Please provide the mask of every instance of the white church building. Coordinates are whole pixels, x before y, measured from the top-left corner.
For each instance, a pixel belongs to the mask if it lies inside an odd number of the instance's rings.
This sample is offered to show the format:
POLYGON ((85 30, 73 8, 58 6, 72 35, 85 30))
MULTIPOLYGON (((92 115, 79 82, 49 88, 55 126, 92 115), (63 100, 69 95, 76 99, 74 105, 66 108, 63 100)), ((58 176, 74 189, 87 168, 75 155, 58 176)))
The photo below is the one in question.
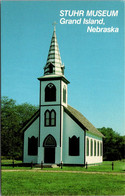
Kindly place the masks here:
POLYGON ((59 164, 63 161, 63 164, 77 165, 81 165, 97 163, 101 163, 103 160, 103 135, 78 111, 69 105, 67 100, 68 88, 69 81, 65 78, 64 73, 64 66, 62 63, 58 46, 55 27, 52 37, 51 43, 46 64, 44 68, 44 75, 38 78, 40 85, 40 98, 39 109, 32 117, 23 128, 24 134, 24 138, 23 161, 25 163, 31 163, 31 162, 39 164, 43 161, 43 164, 59 164))

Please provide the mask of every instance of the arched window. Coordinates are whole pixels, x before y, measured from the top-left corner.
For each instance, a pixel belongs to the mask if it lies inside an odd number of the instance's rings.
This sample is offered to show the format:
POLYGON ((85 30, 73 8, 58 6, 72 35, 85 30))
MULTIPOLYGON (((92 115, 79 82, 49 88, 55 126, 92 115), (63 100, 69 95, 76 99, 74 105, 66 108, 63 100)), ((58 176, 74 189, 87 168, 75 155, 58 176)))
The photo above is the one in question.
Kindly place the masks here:
POLYGON ((91 138, 91 156, 93 156, 93 140, 91 138))
POLYGON ((44 125, 47 126, 56 126, 56 114, 55 110, 50 110, 52 111, 46 110, 44 114, 44 125))
POLYGON ((57 101, 56 100, 56 89, 55 85, 54 85, 51 83, 50 83, 46 86, 45 91, 45 102, 57 101))
POLYGON ((50 111, 48 110, 46 110, 44 114, 44 125, 46 126, 50 126, 50 111))
POLYGON ((28 155, 37 155, 38 151, 38 136, 36 139, 33 135, 31 138, 28 138, 28 155))
POLYGON ((74 135, 71 139, 69 136, 69 155, 72 156, 79 156, 79 136, 78 138, 75 136, 74 135))
POLYGON ((57 146, 55 138, 50 134, 45 138, 45 139, 43 143, 43 146, 46 147, 56 147, 57 146))
POLYGON ((89 138, 87 138, 87 156, 89 156, 89 138))
POLYGON ((56 113, 53 109, 51 112, 51 123, 50 121, 51 126, 56 126, 56 113))
POLYGON ((98 140, 97 147, 97 156, 99 156, 99 142, 98 140))
POLYGON ((63 89, 63 102, 66 103, 66 86, 64 86, 63 89))
POLYGON ((94 140, 94 156, 96 156, 96 140, 94 140))

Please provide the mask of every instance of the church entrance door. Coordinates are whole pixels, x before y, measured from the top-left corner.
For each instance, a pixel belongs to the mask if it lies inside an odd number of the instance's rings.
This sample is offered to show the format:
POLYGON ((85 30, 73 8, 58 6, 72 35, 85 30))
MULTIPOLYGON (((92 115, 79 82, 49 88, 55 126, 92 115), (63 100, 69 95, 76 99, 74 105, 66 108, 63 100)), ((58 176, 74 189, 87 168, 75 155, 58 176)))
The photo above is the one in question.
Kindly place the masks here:
POLYGON ((43 143, 44 149, 44 163, 55 163, 55 147, 57 146, 55 138, 50 134, 45 138, 45 139, 43 143))
POLYGON ((45 147, 44 152, 44 163, 55 163, 55 147, 45 147))

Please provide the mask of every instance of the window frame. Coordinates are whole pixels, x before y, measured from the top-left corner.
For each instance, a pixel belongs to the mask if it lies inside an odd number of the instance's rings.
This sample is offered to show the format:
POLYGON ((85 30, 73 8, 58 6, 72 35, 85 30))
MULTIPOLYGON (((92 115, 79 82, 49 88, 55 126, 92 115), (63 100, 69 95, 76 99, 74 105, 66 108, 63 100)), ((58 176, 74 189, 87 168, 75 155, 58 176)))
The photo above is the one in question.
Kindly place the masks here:
POLYGON ((93 156, 93 139, 91 139, 91 156, 93 156))
POLYGON ((50 112, 50 126, 56 126, 56 113, 54 109, 53 108, 50 112), (54 113, 54 118, 52 118, 52 113, 54 113), (52 120, 54 120, 54 124, 52 124, 52 120))
POLYGON ((99 156, 99 140, 97 143, 97 156, 99 156))
POLYGON ((47 135, 43 142, 43 147, 57 147, 57 144, 55 139, 54 136, 53 137, 50 133, 49 135, 47 135), (50 138, 53 143, 49 144, 47 144, 47 143, 50 138))
POLYGON ((66 86, 64 84, 63 89, 63 103, 67 104, 66 103, 66 86))
POLYGON ((56 113, 54 109, 53 108, 50 112, 48 109, 44 112, 44 126, 47 127, 52 127, 56 126, 56 113), (46 118, 47 111, 49 114, 49 118, 46 118), (52 114, 54 113, 54 118, 52 118, 52 114), (52 120, 54 120, 54 124, 52 124, 52 120), (48 119, 49 123, 49 124, 46 123, 48 119))
POLYGON ((47 109, 44 113, 44 126, 46 127, 50 126, 50 111, 48 110, 47 109), (49 118, 46 117, 47 113, 49 113, 49 118), (47 123, 47 119, 49 123, 48 125, 47 123))
POLYGON ((37 156, 38 154, 38 137, 32 136, 30 137, 28 137, 28 156, 37 156))
POLYGON ((80 137, 76 137, 74 134, 72 137, 69 137, 69 156, 76 156, 74 157, 79 156, 80 156, 80 137), (77 149, 74 149, 74 147, 77 147, 77 149), (74 143, 74 142, 76 142, 75 146, 74 143))
POLYGON ((45 93, 45 97, 44 100, 46 102, 56 102, 56 86, 52 83, 50 83, 46 85, 44 95, 45 93), (52 88, 53 88, 53 90, 48 90, 52 88), (52 95, 52 97, 49 96, 52 95), (51 88, 51 86, 52 86, 52 87, 51 88))
POLYGON ((97 153, 96 150, 96 140, 94 140, 94 155, 95 157, 97 153))
POLYGON ((87 156, 89 156, 89 138, 87 138, 87 156))

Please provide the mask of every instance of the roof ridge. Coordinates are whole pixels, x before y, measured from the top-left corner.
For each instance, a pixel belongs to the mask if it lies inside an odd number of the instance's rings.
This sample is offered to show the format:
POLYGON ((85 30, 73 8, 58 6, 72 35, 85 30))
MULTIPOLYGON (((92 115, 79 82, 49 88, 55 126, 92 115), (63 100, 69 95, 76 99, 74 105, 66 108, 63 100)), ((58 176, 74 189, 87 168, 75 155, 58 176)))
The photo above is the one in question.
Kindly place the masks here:
POLYGON ((69 105, 67 105, 76 111, 86 119, 93 127, 97 129, 85 116, 80 112, 76 109, 69 105))
POLYGON ((90 132, 94 134, 99 136, 104 137, 104 135, 90 122, 84 115, 74 108, 72 106, 68 105, 68 106, 64 108, 69 111, 79 122, 83 127, 84 127, 90 132))

